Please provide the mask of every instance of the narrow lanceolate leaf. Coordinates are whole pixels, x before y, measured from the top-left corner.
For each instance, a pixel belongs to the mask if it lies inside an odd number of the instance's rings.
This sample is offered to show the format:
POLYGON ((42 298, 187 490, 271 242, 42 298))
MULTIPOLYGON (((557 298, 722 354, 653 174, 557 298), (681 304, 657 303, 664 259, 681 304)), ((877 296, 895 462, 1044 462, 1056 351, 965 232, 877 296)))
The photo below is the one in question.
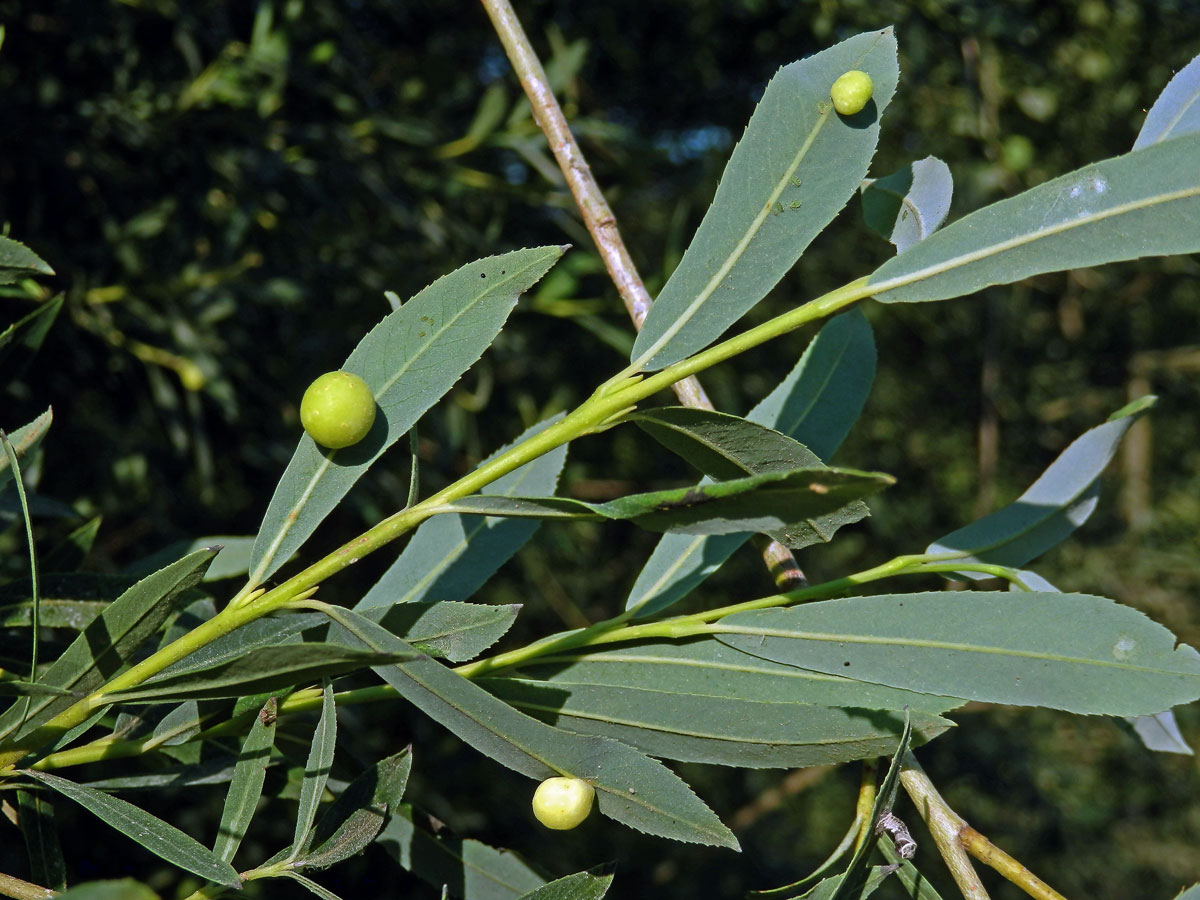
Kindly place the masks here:
POLYGON ((110 694, 112 701, 116 703, 213 699, 227 698, 285 689, 294 686, 340 675, 397 660, 397 654, 382 654, 322 643, 305 643, 301 642, 257 649, 240 658, 205 669, 193 670, 177 675, 157 676, 128 691, 110 694))
POLYGON ((1080 594, 939 592, 850 598, 734 614, 720 621, 720 641, 767 659, 909 690, 1012 705, 1043 706, 1084 714, 1135 716, 1158 712, 1200 697, 1200 653, 1136 610, 1104 598, 1080 594))
POLYGON ((995 203, 952 223, 880 267, 866 282, 882 302, 914 302, 940 300, 972 293, 990 285, 1011 283, 1038 274, 1149 256, 1200 252, 1200 165, 1200 134, 1193 133, 1093 164, 1033 188, 1013 198, 995 203))
POLYGON ((949 211, 952 197, 953 181, 949 167, 940 159, 931 156, 914 162, 887 176, 866 181, 862 189, 862 202, 864 217, 868 226, 895 245, 897 252, 902 253, 934 232, 944 221, 949 211))
POLYGON ((272 498, 252 552, 250 582, 257 584, 274 572, 309 536, 374 461, 444 395, 489 346, 502 327, 521 293, 535 283, 559 258, 566 248, 554 246, 522 250, 473 262, 434 282, 377 324, 350 354, 342 368, 363 378, 375 396, 378 411, 372 431, 357 445, 334 451, 320 448, 308 435, 304 435, 272 498))
POLYGON ((962 705, 959 699, 909 691, 825 673, 765 659, 753 653, 744 653, 711 637, 685 641, 651 642, 628 647, 596 649, 545 657, 521 667, 522 677, 536 678, 567 691, 594 684, 619 690, 633 689, 782 704, 806 704, 880 710, 899 710, 907 706, 915 712, 938 714, 962 705))
MULTIPOLYGON (((52 409, 48 407, 46 411, 29 423, 8 433, 8 437, 19 460, 37 448, 51 424, 53 418, 52 409)), ((12 479, 12 472, 7 454, 0 454, 0 488, 12 479)))
MULTIPOLYGON (((1098 504, 1101 474, 1113 457, 1122 438, 1137 418, 1152 406, 1155 398, 1148 397, 1119 411, 1106 423, 1089 430, 1073 442, 1019 498, 1011 504, 932 543, 925 552, 932 554, 951 553, 964 555, 965 561, 1019 567, 1057 545, 1085 522, 1098 504)), ((954 574, 979 580, 990 576, 976 572, 965 571, 954 574)))
POLYGON ((785 66, 772 78, 726 168, 712 204, 682 260, 652 306, 632 351, 635 366, 658 370, 707 346, 769 292, 819 233, 854 194, 866 173, 877 143, 880 116, 893 95, 898 77, 895 39, 890 29, 856 36, 804 60, 785 66), (866 71, 874 81, 873 99, 862 112, 845 118, 833 111, 829 88, 838 77, 851 68, 866 71))
POLYGON ((317 823, 313 838, 314 848, 297 861, 297 867, 308 869, 325 868, 362 851, 378 837, 390 812, 398 808, 406 786, 412 763, 412 756, 409 748, 378 762, 357 778, 342 792, 317 823))
POLYGON ((79 884, 58 895, 59 900, 161 900, 160 896, 147 886, 130 878, 112 880, 94 881, 79 884))
MULTIPOLYGON (((447 514, 430 518, 420 525, 397 560, 355 607, 359 610, 435 600, 465 600, 472 596, 494 572, 534 535, 539 522, 447 514)), ((553 494, 566 457, 567 445, 562 445, 490 484, 483 492, 487 495, 512 496, 549 496, 553 494)), ((515 443, 524 440, 556 421, 557 417, 532 426, 515 443)))
MULTIPOLYGON (((697 693, 593 685, 569 687, 524 679, 491 678, 480 680, 481 685, 515 707, 569 731, 610 736, 658 758, 753 768, 780 768, 831 764, 891 754, 904 727, 904 714, 895 711, 829 707, 800 703, 784 703, 712 697, 697 693)), ((934 715, 914 713, 914 725, 924 743, 953 726, 952 722, 934 715)))
POLYGON ((226 796, 219 828, 213 847, 214 854, 226 862, 232 861, 247 831, 260 799, 275 737, 278 704, 275 698, 270 698, 254 721, 241 749, 226 796))
POLYGON ((1200 131, 1200 55, 1191 61, 1172 78, 1149 111, 1133 146, 1134 151, 1178 136, 1200 131))
POLYGON ((303 886, 312 894, 323 900, 343 900, 340 896, 309 878, 295 871, 284 871, 283 876, 303 886))
POLYGON ((433 603, 405 604, 361 611, 365 616, 379 622, 391 632, 407 640, 422 652, 455 662, 463 662, 474 658, 493 644, 509 630, 521 607, 515 604, 490 605, 445 601, 433 603))
POLYGON ((530 516, 544 518, 603 518, 628 521, 648 530, 701 534, 725 534, 741 532, 771 533, 807 524, 810 519, 833 512, 855 500, 868 496, 894 483, 892 476, 846 469, 820 468, 766 473, 720 482, 632 495, 597 504, 563 498, 495 498, 478 495, 466 497, 442 507, 447 510, 513 516, 530 516))
MULTIPOLYGON (((681 456, 706 475, 717 479, 729 479, 766 472, 784 472, 804 468, 823 468, 821 460, 808 448, 784 434, 741 418, 714 411, 681 407, 668 407, 636 413, 630 418, 671 451, 681 456)), ((771 537, 794 549, 829 541, 841 526, 858 522, 870 513, 862 500, 853 500, 837 510, 798 521, 780 531, 769 533, 771 537)))
POLYGON ((324 792, 332 766, 336 744, 336 708, 331 684, 327 678, 323 684, 322 711, 315 730, 302 781, 292 848, 292 857, 301 856, 308 848, 319 802, 324 792))
MULTIPOLYGON (((615 740, 558 730, 519 712, 428 656, 408 662, 376 668, 376 672, 402 696, 479 751, 506 766, 539 781, 558 774, 585 779, 596 788, 600 812, 642 832, 689 842, 737 848, 733 835, 679 777, 658 762, 615 740)), ((347 632, 335 639, 350 641, 378 652, 400 652, 413 649, 379 625, 347 609, 329 613, 347 632)))
POLYGON ((545 883, 547 878, 516 852, 492 847, 475 840, 457 838, 443 831, 436 836, 428 830, 416 824, 414 811, 406 804, 402 804, 394 813, 376 841, 401 867, 437 888, 450 884, 457 885, 456 895, 474 900, 513 900, 545 883))
MULTIPOLYGON (((63 302, 63 295, 59 295, 52 300, 39 306, 30 313, 0 332, 0 384, 8 384, 20 377, 28 363, 41 347, 46 336, 57 317, 63 302)), ((0 269, 0 282, 3 282, 3 269, 0 269)))
POLYGON ((0 284, 9 283, 30 275, 54 275, 54 271, 45 261, 23 244, 11 238, 0 236, 0 284))
MULTIPOLYGON (((207 548, 192 554, 154 573, 127 590, 84 630, 38 680, 40 684, 85 694, 97 689, 108 679, 128 666, 138 648, 158 631, 169 615, 178 608, 185 591, 200 580, 215 551, 207 548)), ((74 702, 70 696, 47 696, 33 701, 17 735, 18 740, 74 702)), ((21 719, 20 707, 25 701, 18 701, 18 705, 0 717, 0 735, 12 731, 21 719)))
POLYGON ((240 878, 233 867, 186 834, 166 822, 123 800, 45 772, 25 770, 24 774, 40 782, 79 804, 98 817, 107 825, 121 832, 152 853, 180 868, 213 882, 235 889, 241 886, 240 878))
POLYGON ((522 895, 520 900, 599 900, 604 897, 611 885, 614 876, 613 867, 605 866, 594 870, 576 873, 551 882, 522 895))
MULTIPOLYGON (((831 458, 858 417, 869 394, 875 371, 876 354, 871 328, 861 310, 855 308, 829 321, 806 349, 799 362, 782 382, 747 415, 748 420, 781 432, 804 444, 826 463, 831 458)), ((748 535, 702 536, 667 534, 662 538, 636 580, 625 605, 627 609, 638 608, 637 617, 649 616, 666 608, 689 593, 714 572, 748 539, 748 535)))

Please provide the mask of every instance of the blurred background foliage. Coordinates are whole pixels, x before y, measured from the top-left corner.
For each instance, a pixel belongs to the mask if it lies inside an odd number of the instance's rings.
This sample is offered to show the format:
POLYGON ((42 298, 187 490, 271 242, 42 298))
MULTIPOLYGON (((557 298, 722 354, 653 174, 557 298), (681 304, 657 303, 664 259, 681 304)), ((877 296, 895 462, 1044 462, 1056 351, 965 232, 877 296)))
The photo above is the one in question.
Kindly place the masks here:
MULTIPOLYGON (((39 534, 50 547, 93 517, 103 517, 84 566, 112 574, 169 545, 209 534, 253 534, 298 435, 297 398, 313 376, 335 367, 386 310, 385 289, 406 297, 463 262, 520 246, 569 242, 576 248, 521 304, 495 346, 421 425, 422 490, 438 488, 536 420, 577 403, 623 362, 632 333, 481 8, 430 0, 0 0, 6 34, 0 54, 0 224, 53 265, 58 276, 8 287, 0 297, 0 327, 62 293, 66 304, 41 353, 0 392, 0 427, 16 428, 53 404, 56 419, 35 472, 41 494, 72 504, 76 517, 41 520, 39 534)), ((652 293, 664 282, 709 203, 724 161, 772 72, 858 31, 894 24, 901 47, 901 88, 887 112, 873 175, 937 154, 955 174, 953 217, 1130 146, 1146 109, 1175 71, 1200 51, 1200 2, 777 0, 576 3, 536 0, 517 3, 652 293)), ((1190 256, 1045 276, 953 303, 868 308, 880 349, 876 392, 837 461, 896 474, 900 484, 873 504, 874 517, 800 560, 816 580, 904 553, 1017 495, 1068 442, 1137 395, 1158 393, 1159 407, 1133 431, 1089 526, 1037 568, 1063 589, 1101 593, 1142 609, 1192 643, 1200 642, 1200 440, 1197 435, 1200 263, 1190 256)), ((1194 758, 1151 755, 1115 722, 1024 710, 968 709, 961 728, 920 753, 931 774, 964 815, 1071 898, 1167 897, 1200 875, 1200 778, 1194 758)), ((510 777, 399 707, 347 710, 343 723, 365 762, 415 739, 414 799, 461 834, 522 850, 560 874, 620 857, 616 896, 729 896, 791 880, 821 859, 851 818, 856 771, 781 773, 685 767, 701 794, 737 827, 746 850, 739 858, 646 839, 601 820, 552 839, 529 824, 527 781, 510 777)), ((526 603, 520 638, 615 612, 655 539, 615 525, 548 528, 483 591, 486 601, 526 603)), ((760 321, 873 268, 892 250, 865 229, 855 200, 748 321, 760 321)), ((690 478, 634 430, 619 430, 573 446, 564 491, 592 499, 690 478)), ((808 330, 703 376, 719 409, 744 413, 790 368, 813 333, 808 330)), ((313 557, 404 503, 409 463, 397 449, 313 538, 313 557)), ((60 809, 77 877, 130 870, 129 844, 60 809)), ((374 851, 325 879, 333 890, 435 896, 374 851)), ((747 552, 690 601, 727 602, 768 590, 762 566, 747 552)), ((352 602, 389 562, 369 559, 322 592, 352 602)), ((156 798, 195 827, 220 799, 156 798)), ((21 569, 19 530, 0 534, 4 571, 21 569)), ((5 871, 21 873, 22 856, 11 838, 0 852, 5 871)), ((1190 707, 1179 718, 1194 744, 1200 716, 1190 707)))

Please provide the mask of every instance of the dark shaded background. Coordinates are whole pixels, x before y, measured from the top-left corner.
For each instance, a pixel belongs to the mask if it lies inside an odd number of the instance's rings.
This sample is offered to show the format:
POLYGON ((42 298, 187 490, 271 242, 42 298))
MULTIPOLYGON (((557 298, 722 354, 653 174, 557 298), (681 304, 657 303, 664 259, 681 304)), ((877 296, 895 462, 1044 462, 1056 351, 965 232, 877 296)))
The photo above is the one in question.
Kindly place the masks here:
MULTIPOLYGON (((0 56, 0 221, 57 269, 44 290, 66 294, 64 315, 22 379, 0 389, 0 426, 14 428, 53 403, 56 417, 40 469, 40 491, 104 521, 87 567, 113 573, 174 542, 212 534, 253 534, 298 435, 297 398, 314 375, 335 367, 385 310, 384 289, 405 297, 470 259, 523 246, 571 241, 576 248, 520 306, 493 349, 421 423, 422 488, 427 494, 545 415, 573 406, 624 361, 631 333, 480 7, 468 4, 335 0, 248 3, 213 0, 0 0, 7 33, 0 56)), ((518 4, 652 293, 663 283, 708 204, 725 158, 774 70, 859 31, 894 24, 901 47, 901 88, 886 114, 874 175, 934 153, 955 173, 954 217, 1098 158, 1126 152, 1158 91, 1200 48, 1200 4, 1193 2, 691 2, 518 4)), ((1070 440, 1134 397, 1154 391, 1161 401, 1112 472, 1102 504, 1080 536, 1037 564, 1060 588, 1100 593, 1140 608, 1196 644, 1200 473, 1196 420, 1200 265, 1190 256, 1044 276, 952 303, 868 308, 880 349, 877 390, 837 461, 896 474, 900 484, 873 505, 874 517, 801 561, 820 580, 906 552, 1017 495, 1070 440)), ((920 755, 936 782, 966 817, 1072 898, 1168 897, 1200 876, 1200 779, 1194 759, 1149 754, 1116 722, 1041 711, 978 709, 920 755)), ((521 849, 557 874, 620 858, 614 896, 735 896, 796 878, 822 858, 850 820, 857 769, 803 776, 683 766, 699 793, 740 830, 742 856, 647 839, 600 818, 565 836, 533 830, 526 812, 530 787, 398 705, 347 711, 341 725, 364 762, 416 740, 412 798, 466 836, 521 849)), ((527 604, 515 640, 614 612, 656 538, 617 526, 549 527, 484 590, 483 600, 527 604)), ((865 229, 854 201, 748 321, 757 322, 871 269, 891 251, 865 229)), ((682 482, 682 464, 648 451, 641 435, 621 430, 573 446, 564 491, 592 499, 682 482)), ((789 369, 813 332, 794 334, 703 377, 719 409, 744 413, 789 369)), ((321 553, 404 503, 409 462, 398 448, 317 533, 311 554, 321 553)), ((126 871, 127 840, 95 829, 86 814, 60 809, 75 877, 126 871)), ((437 896, 374 851, 322 879, 348 896, 437 896)), ((689 601, 712 606, 767 590, 763 568, 747 552, 689 601)), ((182 827, 209 834, 221 797, 200 791, 160 800, 182 827)), ((354 600, 389 562, 369 559, 322 590, 326 599, 354 600)), ((291 827, 279 813, 245 847, 247 864, 287 843, 291 827)), ((0 295, 0 326, 23 316, 39 298, 32 287, 0 295)), ((3 572, 22 571, 20 531, 0 533, 3 572)), ((0 853, 4 871, 24 874, 15 830, 0 853)), ((1178 715, 1193 743, 1200 735, 1200 716, 1190 707, 1178 715)), ((50 543, 79 521, 41 526, 50 543)))

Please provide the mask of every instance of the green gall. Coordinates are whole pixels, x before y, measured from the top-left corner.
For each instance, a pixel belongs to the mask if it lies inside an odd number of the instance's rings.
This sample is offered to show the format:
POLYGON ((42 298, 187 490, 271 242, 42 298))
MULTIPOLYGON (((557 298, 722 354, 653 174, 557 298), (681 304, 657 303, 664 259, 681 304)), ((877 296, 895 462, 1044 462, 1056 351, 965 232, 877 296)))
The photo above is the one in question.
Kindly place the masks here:
POLYGON ((835 110, 843 116, 853 115, 865 108, 873 93, 873 81, 867 73, 859 70, 851 70, 840 76, 832 85, 830 94, 835 110))
POLYGON ((300 407, 301 423, 310 437, 319 444, 330 449, 339 449, 351 446, 364 438, 370 430, 375 419, 376 405, 372 391, 361 377, 350 372, 334 371, 320 376, 305 390, 300 407))
POLYGON ((559 776, 547 779, 538 786, 533 797, 532 804, 534 815, 546 827, 557 830, 573 829, 585 820, 592 807, 595 791, 589 783, 577 778, 559 776))

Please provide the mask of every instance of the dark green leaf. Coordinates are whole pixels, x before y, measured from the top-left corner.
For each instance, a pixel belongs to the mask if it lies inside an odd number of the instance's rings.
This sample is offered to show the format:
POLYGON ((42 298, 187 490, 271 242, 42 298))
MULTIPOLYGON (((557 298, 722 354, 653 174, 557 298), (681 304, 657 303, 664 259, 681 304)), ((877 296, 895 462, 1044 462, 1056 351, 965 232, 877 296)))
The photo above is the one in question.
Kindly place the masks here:
POLYGON ((181 765, 148 774, 114 777, 85 783, 86 786, 107 792, 147 790, 159 791, 177 788, 226 783, 232 779, 236 766, 237 756, 219 756, 194 765, 181 765))
MULTIPOLYGON (((46 572, 73 572, 82 565, 90 552, 99 531, 102 519, 98 515, 75 529, 61 542, 41 559, 41 569, 46 572)), ((178 559, 179 555, 171 558, 178 559)))
MULTIPOLYGON (((420 525, 397 560, 355 607, 361 611, 371 608, 430 601, 465 600, 473 595, 499 567, 522 547, 534 535, 539 523, 500 518, 446 514, 433 517, 420 525)), ((487 495, 514 496, 549 496, 554 494, 568 447, 562 445, 493 482, 483 491, 487 495)), ((555 416, 530 428, 514 444, 535 434, 559 419, 555 416)), ((504 452, 512 443, 492 456, 504 452)))
POLYGON ((613 866, 604 866, 593 870, 576 873, 556 880, 535 889, 521 896, 520 900, 599 900, 604 897, 611 885, 613 878, 613 866))
POLYGON ((80 698, 84 695, 65 689, 18 679, 0 681, 0 696, 27 696, 46 695, 60 697, 80 698))
MULTIPOLYGON (((64 296, 60 295, 41 305, 0 333, 0 384, 8 384, 17 380, 24 371, 26 366, 40 348, 48 331, 53 324, 62 306, 64 296)), ((0 263, 0 283, 10 280, 4 267, 0 263)))
MULTIPOLYGON (((128 666, 138 648, 157 631, 180 604, 185 591, 198 582, 216 551, 202 549, 154 573, 127 590, 81 633, 38 680, 42 684, 85 694, 97 689, 107 680, 128 666)), ((28 717, 17 733, 17 740, 29 736, 34 729, 73 703, 70 697, 36 699, 31 705, 28 717)), ((20 709, 11 708, 0 719, 0 733, 11 733, 21 720, 20 709)), ((55 735, 45 735, 48 741, 55 735)))
MULTIPOLYGON (((876 355, 870 324, 858 308, 830 320, 817 335, 788 376, 747 415, 750 421, 773 428, 800 441, 826 462, 834 454, 860 413, 873 383, 876 355)), ((650 616, 672 605, 712 574, 749 538, 746 534, 705 536, 668 534, 662 538, 642 570, 626 602, 626 609, 638 607, 638 617, 650 616)))
POLYGON ((989 205, 949 225, 880 267, 868 279, 877 299, 886 302, 914 302, 940 300, 972 293, 990 285, 1011 283, 1039 274, 1149 256, 1200 252, 1200 168, 1194 164, 1200 153, 1200 134, 1189 134, 1088 166, 1035 187, 1015 197, 989 205))
POLYGON ((1145 119, 1133 146, 1135 151, 1175 137, 1200 131, 1200 55, 1175 74, 1152 106, 1145 119))
POLYGON ((151 852, 176 866, 208 880, 233 888, 238 888, 242 882, 234 868, 178 829, 123 800, 44 772, 25 770, 24 774, 44 784, 79 804, 100 818, 104 823, 126 835, 151 852))
MULTIPOLYGON (((708 410, 679 407, 667 407, 637 413, 629 417, 668 449, 687 460, 707 476, 716 479, 731 479, 762 473, 825 468, 816 454, 796 441, 779 432, 738 417, 708 410)), ((859 521, 870 514, 862 500, 854 500, 842 508, 798 522, 770 536, 795 550, 820 542, 828 542, 841 526, 859 521)))
POLYGON ((509 630, 521 607, 515 604, 499 605, 474 604, 443 601, 434 603, 404 603, 385 608, 360 610, 365 616, 379 622, 390 631, 407 640, 423 653, 457 662, 469 660, 486 650, 509 630))
POLYGON ((227 862, 232 861, 249 827, 260 798, 275 738, 278 705, 276 699, 270 698, 256 717, 242 746, 226 796, 219 828, 213 847, 214 855, 227 862))
POLYGON ((877 143, 880 115, 893 95, 898 77, 895 39, 890 29, 858 35, 801 61, 785 66, 772 78, 726 168, 712 204, 683 258, 652 306, 633 348, 632 359, 639 369, 660 369, 707 346, 767 294, 850 198, 866 174, 877 143), (838 116, 830 103, 830 86, 849 69, 864 69, 874 80, 873 98, 864 111, 849 117, 838 116))
POLYGON ((474 840, 457 838, 443 832, 436 836, 414 823, 414 813, 407 804, 401 804, 388 821, 377 841, 401 866, 439 889, 445 886, 450 895, 468 900, 513 900, 545 883, 547 879, 516 852, 500 850, 474 840))
POLYGON ((65 862, 55 821, 54 807, 42 792, 17 790, 18 823, 25 842, 30 862, 30 876, 35 883, 60 891, 66 888, 65 862))
POLYGON ((901 253, 930 235, 941 225, 950 209, 953 182, 949 167, 940 159, 931 156, 915 162, 885 177, 866 180, 862 189, 862 202, 864 217, 868 226, 892 243, 901 253))
POLYGON ((194 699, 216 699, 286 689, 298 684, 313 682, 325 677, 333 677, 398 659, 395 654, 381 654, 321 643, 291 643, 280 646, 258 648, 242 657, 207 668, 176 675, 159 675, 128 691, 111 694, 113 702, 137 702, 194 699))
POLYGON ((1200 654, 1143 614, 1104 598, 1078 594, 959 592, 936 592, 849 598, 734 614, 720 621, 720 640, 754 655, 818 671, 841 674, 869 682, 987 702, 1050 707, 1085 714, 1144 715, 1200 698, 1200 654))
MULTIPOLYGON (((567 685, 506 678, 479 679, 481 685, 507 702, 558 727, 579 733, 599 734, 618 739, 653 757, 752 768, 824 765, 885 755, 893 751, 904 724, 904 715, 893 711, 826 707, 802 703, 786 703, 716 697, 699 693, 592 685, 567 685)), ((912 717, 924 740, 929 740, 953 726, 951 721, 920 712, 912 717)))
POLYGON ((581 518, 604 518, 629 521, 647 530, 702 534, 725 534, 743 532, 771 533, 794 526, 805 527, 810 519, 838 510, 850 502, 875 493, 895 482, 890 475, 845 469, 820 468, 765 473, 721 482, 631 495, 597 504, 563 498, 493 498, 475 495, 447 504, 446 510, 494 515, 581 518))
MULTIPOLYGON (((932 543, 925 552, 931 554, 964 554, 965 561, 1019 567, 1057 545, 1088 519, 1098 503, 1101 474, 1114 455, 1122 438, 1137 418, 1152 406, 1155 398, 1148 397, 1120 411, 1106 423, 1089 430, 1071 444, 1021 496, 1011 504, 932 543)), ((954 574, 978 580, 990 577, 986 573, 963 571, 954 574)))
POLYGON ((54 270, 36 254, 23 244, 11 238, 0 236, 0 284, 10 283, 28 275, 55 275, 54 270))
POLYGON ((364 472, 392 443, 407 434, 422 414, 436 403, 484 352, 502 328, 519 295, 542 277, 564 252, 565 247, 544 247, 523 250, 475 261, 439 279, 382 320, 361 341, 341 368, 361 376, 374 393, 379 412, 370 433, 360 443, 342 450, 323 450, 307 435, 302 436, 294 455, 275 492, 252 551, 250 582, 257 585, 279 568, 318 526, 364 472))
POLYGON ((342 792, 318 822, 313 837, 315 848, 297 861, 297 866, 307 869, 322 869, 361 852, 375 840, 386 822, 388 814, 397 808, 405 791, 412 762, 411 751, 407 749, 386 758, 368 769, 342 792))
POLYGON ((332 766, 336 745, 337 728, 336 709, 331 683, 326 678, 323 684, 321 715, 315 729, 302 780, 291 855, 294 858, 301 855, 308 849, 319 803, 322 799, 332 766))
POLYGON ((889 840, 880 840, 876 845, 890 865, 898 866, 896 877, 904 887, 905 892, 904 896, 910 900, 944 900, 941 896, 917 868, 910 862, 901 858, 889 840))
MULTIPOLYGON (((431 658, 422 655, 416 660, 374 669, 397 692, 476 749, 507 767, 538 780, 560 774, 586 779, 596 789, 600 812, 641 831, 684 841, 736 848, 736 839, 680 778, 661 764, 616 741, 602 737, 578 735, 552 728, 519 712, 431 658)), ((399 653, 413 649, 380 626, 350 610, 330 609, 330 615, 347 630, 344 639, 380 652, 399 653)))
POLYGON ((162 679, 179 676, 193 672, 212 669, 222 664, 237 660, 259 650, 300 642, 301 632, 321 626, 328 621, 319 613, 288 612, 280 615, 263 618, 247 624, 205 646, 165 669, 156 677, 162 679))

